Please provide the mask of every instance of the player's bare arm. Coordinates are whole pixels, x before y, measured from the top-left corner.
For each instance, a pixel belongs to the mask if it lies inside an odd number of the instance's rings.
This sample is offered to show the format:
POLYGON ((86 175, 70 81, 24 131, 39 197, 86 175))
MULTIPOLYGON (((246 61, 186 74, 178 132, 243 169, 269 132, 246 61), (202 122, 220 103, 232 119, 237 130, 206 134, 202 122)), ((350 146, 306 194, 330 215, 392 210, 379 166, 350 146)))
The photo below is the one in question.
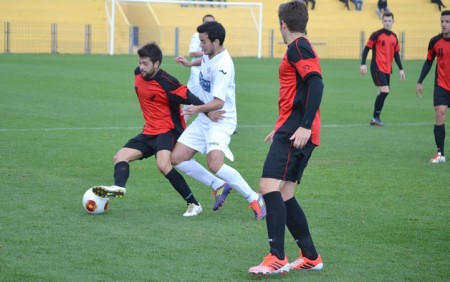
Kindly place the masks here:
MULTIPOLYGON (((189 61, 186 57, 182 56, 178 56, 175 58, 175 62, 178 63, 179 63, 185 66, 186 67, 196 66, 192 63, 194 62, 189 61)), ((200 62, 201 64, 201 59, 200 62)))
POLYGON ((198 66, 202 65, 201 64, 202 59, 201 58, 196 60, 190 61, 185 57, 183 56, 177 56, 175 59, 176 63, 180 63, 186 67, 198 66))
POLYGON ((185 110, 185 114, 191 116, 197 113, 204 112, 210 112, 215 111, 221 109, 224 105, 224 101, 221 100, 217 98, 214 98, 213 100, 203 105, 196 105, 198 106, 192 105, 188 106, 185 110))
POLYGON ((190 52, 189 55, 191 57, 201 57, 203 55, 203 51, 197 51, 195 52, 190 52))

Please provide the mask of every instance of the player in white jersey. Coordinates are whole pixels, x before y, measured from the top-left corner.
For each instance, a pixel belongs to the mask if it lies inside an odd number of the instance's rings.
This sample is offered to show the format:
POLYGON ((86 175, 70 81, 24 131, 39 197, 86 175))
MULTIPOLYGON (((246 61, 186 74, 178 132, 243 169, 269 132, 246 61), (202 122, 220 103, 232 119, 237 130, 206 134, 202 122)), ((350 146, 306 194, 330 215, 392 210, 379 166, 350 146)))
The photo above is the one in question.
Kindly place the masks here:
MULTIPOLYGON (((265 205, 261 195, 253 191, 237 170, 224 163, 225 156, 233 162, 234 158, 229 146, 232 134, 236 128, 237 120, 235 94, 234 65, 230 55, 223 45, 225 37, 225 29, 219 22, 206 22, 197 28, 204 54, 202 58, 199 83, 202 89, 198 96, 205 104, 201 106, 191 105, 185 109, 185 115, 190 116, 198 113, 197 117, 187 128, 180 137, 172 153, 172 162, 176 168, 205 184, 209 186, 214 176, 192 158, 198 152, 206 154, 209 169, 219 177, 227 182, 245 198, 254 212, 257 219, 263 219, 266 214, 265 205), (204 114, 218 110, 222 114, 210 119, 204 114)), ((222 189, 218 190, 224 201, 229 192, 226 186, 222 189)), ((191 64, 183 57, 178 57, 177 61, 185 65, 191 64)))

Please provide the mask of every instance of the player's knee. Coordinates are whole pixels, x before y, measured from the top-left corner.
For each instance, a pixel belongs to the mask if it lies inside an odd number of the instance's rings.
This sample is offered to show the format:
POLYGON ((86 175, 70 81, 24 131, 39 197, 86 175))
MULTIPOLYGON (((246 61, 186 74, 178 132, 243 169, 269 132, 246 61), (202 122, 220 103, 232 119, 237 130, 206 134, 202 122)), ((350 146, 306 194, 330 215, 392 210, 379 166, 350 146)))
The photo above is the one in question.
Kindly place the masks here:
POLYGON ((114 164, 118 163, 122 161, 125 161, 122 157, 120 153, 120 151, 116 153, 113 157, 113 162, 114 164))
POLYGON ((121 162, 131 162, 135 160, 139 159, 142 157, 142 153, 140 151, 132 149, 124 148, 122 148, 114 155, 113 160, 114 164, 121 162))
POLYGON ((158 164, 158 168, 160 172, 164 175, 166 175, 171 171, 172 167, 170 164, 158 164))
POLYGON ((182 162, 180 158, 176 155, 172 153, 171 156, 170 160, 171 164, 175 166, 181 163, 182 162))
POLYGON ((260 183, 259 185, 259 189, 260 193, 264 194, 263 195, 268 193, 272 191, 270 186, 263 184, 265 183, 260 183))
POLYGON ((223 165, 224 164, 216 161, 208 161, 208 167, 211 172, 216 173, 218 172, 223 165))

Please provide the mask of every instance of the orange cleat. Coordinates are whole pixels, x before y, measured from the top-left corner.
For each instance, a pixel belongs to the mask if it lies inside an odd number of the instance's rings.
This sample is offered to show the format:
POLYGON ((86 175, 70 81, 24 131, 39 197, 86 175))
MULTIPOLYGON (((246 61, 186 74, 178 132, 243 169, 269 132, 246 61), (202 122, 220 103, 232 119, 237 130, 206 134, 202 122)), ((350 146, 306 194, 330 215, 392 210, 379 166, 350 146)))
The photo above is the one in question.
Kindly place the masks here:
POLYGON ((263 260, 261 264, 260 265, 249 268, 248 272, 253 275, 264 275, 280 274, 284 274, 288 273, 290 269, 290 265, 286 256, 282 261, 275 256, 270 253, 263 259, 263 260))

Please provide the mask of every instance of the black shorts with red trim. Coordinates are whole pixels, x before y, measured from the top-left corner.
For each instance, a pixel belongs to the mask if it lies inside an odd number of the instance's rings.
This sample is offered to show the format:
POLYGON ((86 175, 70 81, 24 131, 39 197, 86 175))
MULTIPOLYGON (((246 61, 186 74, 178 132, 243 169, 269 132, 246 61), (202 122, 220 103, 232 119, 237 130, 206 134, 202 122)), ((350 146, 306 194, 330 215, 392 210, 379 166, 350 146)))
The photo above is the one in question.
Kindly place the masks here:
POLYGON ((289 140, 293 133, 276 132, 273 139, 263 167, 262 178, 271 178, 280 180, 300 183, 301 178, 311 156, 312 152, 316 146, 309 141, 304 147, 300 149, 293 146, 293 141, 289 140))
POLYGON ((123 147, 139 150, 143 155, 142 159, 148 158, 154 155, 161 150, 167 150, 172 151, 175 145, 180 134, 173 131, 169 131, 163 134, 155 135, 151 135, 139 134, 133 138, 128 141, 123 147))
POLYGON ((377 68, 371 68, 371 74, 373 82, 374 82, 375 86, 389 86, 390 84, 390 75, 382 72, 377 68))
POLYGON ((450 91, 447 90, 437 85, 435 85, 434 89, 434 93, 433 98, 434 106, 438 106, 447 105, 449 108, 450 106, 450 91))

